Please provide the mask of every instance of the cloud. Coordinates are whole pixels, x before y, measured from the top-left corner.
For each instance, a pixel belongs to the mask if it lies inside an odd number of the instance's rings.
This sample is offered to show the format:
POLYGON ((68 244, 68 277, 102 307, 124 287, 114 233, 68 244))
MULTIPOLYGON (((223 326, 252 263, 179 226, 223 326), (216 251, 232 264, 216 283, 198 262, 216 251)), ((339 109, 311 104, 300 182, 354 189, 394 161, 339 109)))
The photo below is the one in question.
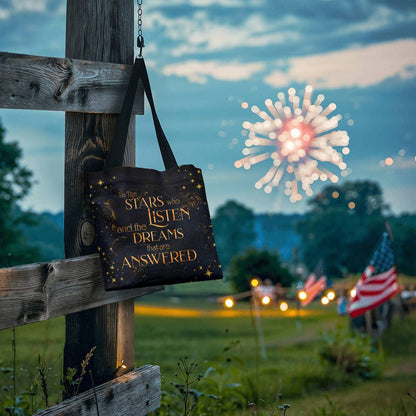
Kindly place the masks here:
POLYGON ((9 18, 11 13, 9 12, 11 11, 5 8, 0 8, 0 20, 4 20, 9 18))
POLYGON ((355 22, 342 26, 335 31, 335 34, 340 35, 350 35, 354 33, 366 33, 381 30, 385 28, 412 22, 416 21, 416 12, 405 13, 407 14, 392 9, 385 6, 377 6, 374 10, 368 17, 366 20, 355 22))
POLYGON ((398 77, 402 79, 408 79, 416 77, 416 39, 402 39, 389 42, 385 42, 363 47, 347 49, 328 53, 292 58, 286 62, 280 61, 275 64, 279 66, 286 65, 288 70, 276 69, 264 78, 265 83, 275 87, 284 87, 293 82, 310 84, 316 87, 334 89, 348 87, 366 87, 378 84, 392 77, 398 77))
POLYGON ((255 73, 264 69, 265 65, 259 62, 249 63, 243 63, 235 62, 227 63, 216 61, 208 61, 188 60, 188 61, 171 64, 164 67, 162 71, 163 74, 169 76, 173 75, 187 78, 190 82, 201 83, 206 83, 209 76, 218 80, 231 81, 238 81, 248 79, 255 73))
POLYGON ((299 41, 302 37, 295 29, 298 19, 294 16, 289 15, 282 18, 277 22, 268 20, 262 14, 252 14, 242 21, 234 24, 222 21, 216 21, 204 10, 199 10, 191 16, 183 16, 175 18, 171 18, 158 11, 148 13, 146 22, 152 30, 159 32, 163 30, 163 34, 175 44, 170 53, 174 56, 180 56, 192 54, 210 53, 238 48, 257 47, 263 47, 271 45, 282 44, 289 41, 299 41))
POLYGON ((13 7, 16 12, 29 11, 33 11, 42 12, 46 10, 47 2, 47 0, 35 0, 37 1, 29 0, 13 0, 12 3, 13 7))
POLYGON ((12 15, 17 14, 23 12, 43 12, 47 11, 47 0, 35 0, 37 1, 29 0, 12 0, 9 4, 2 7, 0 7, 0 20, 4 20, 9 19, 12 15))
POLYGON ((260 5, 264 4, 265 0, 244 0, 246 1, 238 0, 170 0, 167 5, 166 0, 152 0, 146 7, 150 8, 163 6, 164 7, 171 6, 186 5, 190 5, 196 7, 205 7, 214 6, 218 5, 223 7, 238 8, 242 8, 250 6, 260 5))

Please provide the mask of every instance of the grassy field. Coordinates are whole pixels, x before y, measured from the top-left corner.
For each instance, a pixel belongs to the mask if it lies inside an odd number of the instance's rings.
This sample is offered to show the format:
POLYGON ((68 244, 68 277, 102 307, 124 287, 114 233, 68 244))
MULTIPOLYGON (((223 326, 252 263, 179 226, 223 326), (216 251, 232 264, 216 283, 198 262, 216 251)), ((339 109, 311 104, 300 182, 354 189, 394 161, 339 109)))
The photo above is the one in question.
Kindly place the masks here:
MULTIPOLYGON (((391 328, 386 331, 383 338, 383 376, 375 380, 363 381, 353 376, 345 375, 337 368, 324 366, 317 355, 322 344, 321 333, 348 326, 348 318, 337 316, 334 304, 325 309, 317 304, 302 312, 299 321, 293 309, 285 314, 275 308, 262 311, 261 324, 264 335, 266 358, 261 356, 261 349, 248 303, 239 304, 233 311, 224 312, 222 306, 208 301, 203 297, 192 296, 193 290, 189 287, 185 290, 187 297, 181 297, 177 292, 169 290, 162 294, 154 294, 138 301, 136 323, 136 365, 151 364, 160 365, 165 388, 169 388, 169 381, 173 381, 179 358, 185 356, 199 364, 199 370, 203 373, 209 365, 225 372, 217 377, 217 387, 244 380, 247 398, 256 404, 257 409, 263 409, 261 414, 269 415, 279 393, 278 404, 289 403, 291 407, 286 415, 314 415, 313 411, 322 411, 316 415, 343 415, 343 413, 323 413, 323 406, 329 407, 327 396, 349 415, 416 415, 416 403, 408 396, 407 391, 416 396, 416 314, 407 317, 402 321, 395 320, 391 328), (401 402, 407 412, 400 410, 401 402), (224 352, 225 348, 232 345, 231 349, 224 352)), ((64 319, 60 318, 16 329, 16 347, 17 391, 28 387, 36 376, 37 356, 39 353, 46 364, 50 388, 58 383, 61 372, 62 354, 64 339, 64 319)), ((12 339, 12 330, 5 330, 0 333, 0 388, 11 384, 7 368, 13 366, 12 339)), ((235 415, 251 415, 250 410, 242 408, 235 415)), ((9 393, 2 390, 3 399, 9 393)))

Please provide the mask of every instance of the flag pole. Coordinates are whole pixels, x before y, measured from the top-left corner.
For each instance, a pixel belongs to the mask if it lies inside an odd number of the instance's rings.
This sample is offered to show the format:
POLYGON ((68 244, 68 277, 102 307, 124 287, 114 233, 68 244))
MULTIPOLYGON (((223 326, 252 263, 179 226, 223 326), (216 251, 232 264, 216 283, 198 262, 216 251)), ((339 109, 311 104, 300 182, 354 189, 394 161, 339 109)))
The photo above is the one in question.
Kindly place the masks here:
MULTIPOLYGON (((391 241, 394 242, 394 239, 392 231, 390 225, 388 221, 385 221, 385 227, 391 241)), ((403 321, 404 317, 404 306, 402 297, 401 297, 399 293, 400 311, 400 317, 403 321)), ((399 278, 400 278, 398 266, 396 260, 395 264, 396 270, 396 277, 398 284, 399 282, 399 278)), ((399 283, 399 288, 401 289, 404 287, 400 284, 399 283)))
POLYGON ((255 293, 252 291, 251 302, 252 306, 252 312, 254 308, 254 310, 256 319, 254 324, 256 328, 256 339, 260 344, 261 355, 263 360, 267 360, 267 353, 266 351, 264 335, 262 326, 260 313, 259 306, 256 297, 255 293))

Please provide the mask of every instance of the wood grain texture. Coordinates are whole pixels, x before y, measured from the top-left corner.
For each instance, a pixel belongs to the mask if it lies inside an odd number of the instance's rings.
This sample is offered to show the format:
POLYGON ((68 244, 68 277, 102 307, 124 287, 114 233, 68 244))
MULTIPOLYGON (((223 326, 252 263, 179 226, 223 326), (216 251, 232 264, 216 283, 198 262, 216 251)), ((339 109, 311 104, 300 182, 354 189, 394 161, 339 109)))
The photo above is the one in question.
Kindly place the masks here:
POLYGON ((36 413, 36 416, 97 416, 96 404, 98 404, 99 416, 142 416, 146 415, 160 407, 161 390, 160 379, 160 370, 158 366, 147 365, 128 373, 118 378, 96 387, 97 402, 95 399, 94 392, 89 390, 46 410, 36 413))
MULTIPOLYGON (((86 199, 85 172, 101 170, 112 139, 114 135, 116 117, 112 115, 67 112, 65 131, 65 177, 64 210, 65 256, 73 257, 94 252, 94 245, 84 245, 81 233, 83 223, 91 220, 86 199)), ((101 384, 115 377, 115 372, 130 371, 134 366, 134 305, 132 299, 122 302, 66 316, 66 340, 64 352, 64 368, 71 367, 78 368, 85 355, 93 346, 97 347, 91 365, 96 384, 101 384), (124 371, 120 366, 121 356, 127 367, 124 371)), ((66 40, 66 58, 125 64, 132 64, 134 56, 134 3, 130 0, 67 0, 66 40)), ((134 165, 134 122, 131 122, 124 163, 134 165)), ((91 388, 89 380, 85 379, 81 386, 81 391, 91 388)))
MULTIPOLYGON (((156 287, 105 292, 98 254, 63 260, 58 260, 47 263, 39 263, 9 268, 0 269, 0 329, 10 328, 44 320, 120 301, 131 299, 155 292, 162 288, 156 287)), ((127 318, 132 319, 131 314, 127 318)))
MULTIPOLYGON (((96 113, 119 113, 126 90, 132 66, 119 64, 63 58, 55 58, 25 55, 0 52, 0 107, 4 108, 96 113)), ((143 87, 139 84, 133 109, 133 114, 143 114, 143 87)))

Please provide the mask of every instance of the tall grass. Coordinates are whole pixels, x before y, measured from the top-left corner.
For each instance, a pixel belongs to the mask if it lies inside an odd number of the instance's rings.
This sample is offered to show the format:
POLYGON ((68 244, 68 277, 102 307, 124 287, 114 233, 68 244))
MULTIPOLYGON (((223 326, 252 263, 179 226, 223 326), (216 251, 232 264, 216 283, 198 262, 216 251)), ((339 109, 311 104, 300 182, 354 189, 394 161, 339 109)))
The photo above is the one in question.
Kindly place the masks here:
MULTIPOLYGON (((242 386, 236 389, 255 405, 256 412, 269 416, 278 396, 278 404, 291 403, 286 416, 312 416, 312 410, 330 409, 323 393, 328 393, 332 402, 348 415, 379 416, 414 415, 414 403, 407 393, 415 394, 416 384, 416 313, 402 321, 395 320, 391 328, 386 331, 382 340, 384 347, 384 376, 381 380, 362 382, 336 369, 322 365, 319 358, 320 332, 324 333, 340 325, 344 328, 349 327, 347 318, 337 316, 334 308, 323 310, 318 305, 312 314, 301 316, 302 330, 297 329, 296 318, 282 314, 261 317, 268 360, 259 360, 258 377, 256 369, 257 354, 254 333, 249 316, 231 318, 206 316, 195 318, 151 316, 138 316, 135 323, 136 337, 136 365, 151 364, 160 365, 163 379, 173 380, 179 357, 188 356, 197 363, 200 373, 220 379, 220 360, 224 347, 238 340, 238 346, 233 351, 240 359, 232 363, 238 367, 239 376, 234 377, 229 371, 223 379, 226 384, 238 383, 242 386), (400 413, 401 405, 405 410, 400 413)), ((38 354, 42 358, 49 394, 48 399, 51 405, 60 400, 61 391, 53 388, 62 377, 62 354, 64 343, 64 318, 16 328, 16 387, 17 395, 30 388, 38 373, 38 354)), ((0 387, 7 387, 9 391, 0 390, 0 404, 13 395, 11 378, 13 365, 12 330, 0 331, 0 387)), ((234 414, 251 416, 253 409, 240 404, 240 409, 234 414)), ((167 298, 156 297, 149 299, 149 303, 166 305, 167 298)), ((199 298, 197 302, 182 303, 181 307, 195 307, 202 302, 199 298)), ((200 383, 201 392, 216 395, 214 391, 200 383)), ((218 306, 206 304, 200 308, 211 309, 218 306)), ((247 310, 249 306, 243 305, 242 309, 247 310)), ((275 414, 280 410, 275 406, 275 414)))

